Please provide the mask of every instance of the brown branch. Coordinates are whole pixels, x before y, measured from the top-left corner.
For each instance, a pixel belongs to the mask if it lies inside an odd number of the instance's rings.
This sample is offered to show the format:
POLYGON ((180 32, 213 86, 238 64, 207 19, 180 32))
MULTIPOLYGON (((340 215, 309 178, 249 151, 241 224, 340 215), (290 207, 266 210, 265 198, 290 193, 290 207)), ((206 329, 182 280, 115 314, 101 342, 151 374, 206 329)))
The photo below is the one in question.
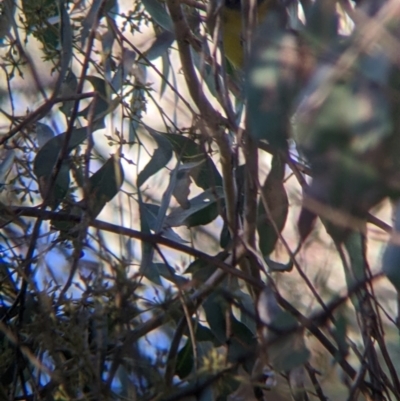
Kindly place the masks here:
MULTIPOLYGON (((221 269, 227 274, 231 274, 243 280, 253 286, 262 288, 260 281, 255 280, 241 271, 234 268, 228 263, 222 261, 215 257, 191 247, 171 240, 162 236, 162 234, 148 234, 135 230, 98 220, 89 221, 89 226, 97 229, 124 236, 137 239, 155 245, 162 245, 202 260, 212 265, 221 269)), ((9 208, 17 216, 35 217, 42 220, 65 221, 80 223, 82 217, 60 212, 54 212, 28 207, 9 208)))

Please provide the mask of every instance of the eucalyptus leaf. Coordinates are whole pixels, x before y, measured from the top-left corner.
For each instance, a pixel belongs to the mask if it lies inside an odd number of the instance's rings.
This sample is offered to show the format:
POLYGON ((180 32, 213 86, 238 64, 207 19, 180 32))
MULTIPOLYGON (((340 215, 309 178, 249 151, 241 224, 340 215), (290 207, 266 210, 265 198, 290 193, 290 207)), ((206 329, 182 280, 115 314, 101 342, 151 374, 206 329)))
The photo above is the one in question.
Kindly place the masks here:
POLYGON ((117 106, 110 100, 110 88, 108 83, 103 79, 99 77, 95 76, 87 76, 86 79, 91 83, 93 87, 96 92, 97 96, 93 98, 87 107, 82 110, 78 112, 78 116, 83 117, 88 120, 89 118, 89 113, 93 113, 92 121, 97 122, 96 129, 100 129, 105 127, 104 121, 104 117, 117 106))
POLYGON ((166 166, 172 157, 172 147, 169 141, 163 137, 163 135, 152 129, 147 127, 148 132, 156 142, 158 146, 155 150, 153 155, 150 160, 140 173, 139 173, 137 181, 137 186, 140 187, 146 182, 146 180, 155 174, 161 169, 166 166))
MULTIPOLYGON (((63 133, 47 141, 39 151, 35 157, 33 170, 38 180, 39 186, 42 196, 44 196, 47 190, 47 186, 51 177, 61 149, 66 138, 66 133, 63 133)), ((68 160, 64 160, 58 173, 53 189, 53 193, 49 195, 49 203, 52 208, 56 208, 63 199, 68 191, 70 179, 68 160)), ((67 151, 67 156, 75 148, 85 141, 88 133, 87 127, 81 128, 73 129, 70 136, 67 151)))
POLYGON ((175 372, 178 377, 182 379, 188 376, 191 372, 193 368, 194 361, 193 356, 193 349, 190 340, 188 339, 184 347, 178 352, 177 359, 176 368, 175 372))
POLYGON ((192 169, 190 173, 191 177, 196 184, 196 185, 205 190, 214 187, 222 187, 222 178, 211 158, 207 155, 200 145, 191 139, 182 135, 165 133, 164 136, 170 141, 177 156, 182 163, 190 163, 204 161, 200 165, 192 169))
POLYGON ((288 198, 284 184, 285 163, 279 155, 274 155, 271 169, 261 189, 261 194, 258 206, 258 216, 257 229, 259 237, 259 245, 261 252, 264 257, 269 256, 273 251, 286 222, 289 206, 288 198), (263 207, 266 203, 267 210, 263 207))
POLYGON ((251 373, 252 368, 255 361, 255 353, 257 345, 257 339, 255 335, 251 332, 247 326, 235 318, 235 316, 231 314, 230 319, 231 329, 233 334, 229 341, 228 356, 228 360, 233 363, 241 362, 244 366, 247 372, 251 373))
POLYGON ((134 51, 129 50, 125 50, 123 54, 123 58, 116 70, 112 78, 111 82, 111 86, 114 92, 116 93, 121 90, 129 73, 131 72, 136 59, 137 55, 134 51))
POLYGON ((88 194, 89 196, 88 203, 92 218, 95 218, 101 211, 107 202, 108 202, 119 192, 124 180, 124 172, 119 157, 112 155, 100 169, 89 178, 88 187, 88 194))
MULTIPOLYGON (((148 50, 146 52, 146 56, 148 60, 152 61, 157 59, 165 54, 171 46, 175 39, 175 35, 171 31, 165 30, 156 36, 155 40, 148 50)), ((168 74, 163 76, 168 77, 168 74)))
POLYGON ((286 264, 278 262, 275 261, 267 257, 264 257, 265 261, 267 264, 270 270, 270 272, 290 272, 293 268, 293 261, 291 260, 286 264))
POLYGON ((169 266, 164 263, 153 263, 153 269, 157 272, 159 276, 164 278, 169 281, 179 286, 183 286, 183 285, 187 284, 188 280, 181 276, 176 274, 174 269, 170 266, 169 266))
POLYGON ((260 26, 254 42, 252 55, 246 75, 245 91, 247 100, 247 110, 250 132, 257 139, 266 139, 274 148, 286 149, 290 119, 292 111, 292 106, 299 87, 298 76, 298 44, 297 37, 286 29, 278 13, 271 12, 260 26))
MULTIPOLYGON (((167 87, 167 82, 168 82, 166 78, 169 77, 170 72, 171 68, 169 56, 168 52, 166 52, 161 55, 162 69, 162 76, 163 78, 161 82, 160 93, 160 99, 162 98, 164 94, 167 87)), ((174 71, 172 69, 172 77, 173 81, 175 79, 174 75, 174 71)))
POLYGON ((15 157, 15 151, 13 150, 7 150, 3 153, 2 158, 0 162, 0 187, 5 183, 6 177, 13 165, 15 157))
MULTIPOLYGON (((141 213, 141 220, 143 219, 146 223, 147 228, 148 226, 149 233, 156 231, 157 223, 157 217, 159 213, 160 206, 148 203, 142 202, 140 207, 141 213)), ((184 244, 188 242, 183 239, 173 230, 167 226, 163 226, 161 232, 162 236, 176 242, 184 244)))
POLYGON ((220 343, 226 343, 226 317, 225 313, 227 307, 226 302, 219 294, 214 292, 208 296, 206 300, 203 304, 203 306, 206 316, 207 322, 211 330, 220 343))
MULTIPOLYGON (((78 85, 78 81, 75 75, 71 69, 69 69, 61 85, 60 90, 60 98, 67 97, 71 96, 76 94, 76 90, 78 85)), ((59 109, 65 116, 69 117, 75 102, 72 100, 64 101, 59 109)))
POLYGON ((48 125, 38 122, 36 124, 36 133, 39 149, 41 149, 45 144, 46 143, 55 136, 55 133, 48 125))
POLYGON ((93 0, 92 4, 91 2, 91 7, 87 15, 82 24, 81 41, 81 46, 84 47, 85 42, 88 37, 90 32, 93 28, 97 21, 100 17, 99 13, 101 9, 103 2, 102 0, 93 0))
POLYGON ((216 188, 207 190, 194 198, 190 199, 190 207, 186 209, 179 207, 172 211, 167 217, 165 222, 168 226, 175 227, 185 225, 189 227, 208 224, 215 219, 218 215, 219 208, 222 206, 217 204, 222 201, 224 196, 223 188, 217 186, 216 188))
POLYGON ((165 7, 161 3, 156 0, 142 0, 142 4, 143 4, 146 10, 157 24, 167 31, 174 33, 174 26, 172 21, 165 7))

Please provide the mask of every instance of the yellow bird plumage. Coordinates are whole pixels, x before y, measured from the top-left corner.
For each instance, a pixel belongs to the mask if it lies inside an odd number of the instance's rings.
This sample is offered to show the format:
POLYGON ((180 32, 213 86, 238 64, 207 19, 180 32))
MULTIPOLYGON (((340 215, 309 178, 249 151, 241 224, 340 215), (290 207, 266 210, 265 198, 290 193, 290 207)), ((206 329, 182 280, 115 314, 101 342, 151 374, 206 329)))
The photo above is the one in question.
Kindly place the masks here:
MULTIPOLYGON (((226 56, 235 68, 241 68, 243 65, 243 37, 241 5, 241 0, 226 0, 222 18, 223 22, 223 31, 222 33, 224 50, 226 56)), ((258 0, 257 9, 257 23, 261 23, 267 15, 269 11, 278 9, 279 3, 278 5, 279 0, 258 0)))

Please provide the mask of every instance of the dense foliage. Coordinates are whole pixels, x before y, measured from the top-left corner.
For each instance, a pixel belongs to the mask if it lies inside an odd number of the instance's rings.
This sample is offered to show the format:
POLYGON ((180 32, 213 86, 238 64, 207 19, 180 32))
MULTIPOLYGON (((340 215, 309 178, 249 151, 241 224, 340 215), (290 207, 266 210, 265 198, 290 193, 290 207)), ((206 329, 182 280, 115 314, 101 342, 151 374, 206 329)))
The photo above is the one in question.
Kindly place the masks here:
POLYGON ((9 400, 304 400, 379 400, 400 399, 397 301, 400 287, 399 199, 400 107, 400 3, 396 0, 383 1, 315 0, 269 1, 266 17, 257 19, 257 1, 138 0, 4 0, 0 7, 1 72, 0 103, 0 399, 9 400), (234 10, 240 13, 235 26, 227 25, 234 10))

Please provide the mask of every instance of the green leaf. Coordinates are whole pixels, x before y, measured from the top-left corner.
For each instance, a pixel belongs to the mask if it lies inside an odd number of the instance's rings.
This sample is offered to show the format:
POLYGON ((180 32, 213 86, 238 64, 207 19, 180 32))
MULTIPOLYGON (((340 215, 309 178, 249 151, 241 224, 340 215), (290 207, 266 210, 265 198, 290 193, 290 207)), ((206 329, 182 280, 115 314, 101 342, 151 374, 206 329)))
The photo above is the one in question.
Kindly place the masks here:
MULTIPOLYGON (((157 227, 157 219, 159 212, 161 206, 142 202, 140 206, 140 211, 141 221, 145 222, 146 229, 148 233, 155 232, 157 227)), ((181 243, 187 243, 187 241, 183 240, 177 233, 168 226, 164 226, 161 231, 162 236, 176 242, 181 243)))
POLYGON ((192 57, 193 63, 202 79, 202 80, 206 85, 211 94, 215 97, 219 96, 218 95, 216 85, 216 79, 220 79, 219 73, 216 77, 212 68, 209 64, 204 62, 204 54, 196 52, 192 48, 192 57))
POLYGON ((247 111, 250 131, 254 138, 267 140, 270 144, 276 148, 286 149, 290 117, 292 112, 292 105, 298 90, 298 42, 296 36, 285 28, 278 14, 271 12, 264 23, 260 27, 254 43, 252 56, 249 64, 250 68, 246 71, 245 92, 247 100, 247 111))
POLYGON ((201 146, 191 139, 181 135, 165 133, 164 136, 170 141, 177 156, 181 161, 183 163, 190 163, 204 161, 195 168, 192 169, 190 173, 191 177, 196 184, 196 185, 205 190, 214 187, 222 186, 222 178, 214 163, 202 148, 201 146))
POLYGON ((85 42, 88 37, 90 32, 93 28, 101 16, 99 13, 101 9, 103 2, 102 0, 93 0, 92 4, 91 2, 91 7, 85 18, 84 18, 82 22, 81 43, 82 49, 84 46, 85 42))
POLYGON ((197 259, 191 263, 185 271, 185 274, 192 274, 192 280, 197 283, 203 283, 215 272, 216 268, 208 263, 200 259, 197 259))
POLYGON ((193 351, 190 339, 188 339, 185 345, 178 353, 175 373, 182 379, 188 376, 192 371, 194 363, 193 355, 193 351))
POLYGON ((200 225, 205 225, 211 222, 217 217, 222 206, 221 203, 224 196, 223 188, 218 187, 216 188, 207 190, 194 198, 190 199, 190 206, 187 210, 180 207, 177 208, 168 215, 165 222, 168 226, 175 227, 185 225, 188 227, 192 227, 200 225))
POLYGON ((174 269, 170 266, 168 266, 164 263, 153 263, 153 268, 157 271, 158 275, 179 286, 183 286, 183 285, 187 284, 188 280, 176 274, 174 269))
POLYGON ((4 39, 8 34, 10 31, 12 26, 12 22, 14 17, 14 13, 16 8, 16 2, 13 0, 5 0, 2 4, 2 12, 0 16, 0 44, 3 44, 4 39))
POLYGON ((235 316, 231 314, 230 318, 232 327, 232 331, 233 335, 229 340, 228 357, 227 355, 228 361, 234 363, 241 362, 245 368, 248 373, 252 372, 252 367, 255 361, 255 353, 257 346, 257 340, 255 335, 251 332, 247 326, 235 318, 235 316))
POLYGON ((273 367, 277 370, 285 372, 291 371, 291 370, 303 365, 310 359, 310 352, 304 345, 298 349, 295 348, 296 341, 293 335, 287 335, 275 343, 274 349, 274 360, 273 367), (276 351, 276 358, 275 356, 276 351))
POLYGON ((166 166, 172 157, 172 147, 169 141, 163 137, 163 135, 154 130, 149 127, 146 127, 149 133, 156 142, 158 146, 155 150, 153 155, 151 159, 139 174, 137 181, 137 186, 141 187, 148 178, 155 174, 161 169, 166 166))
MULTIPOLYGON (((165 54, 171 46, 175 39, 175 35, 171 32, 166 30, 157 35, 156 39, 150 47, 146 52, 146 58, 151 61, 155 60, 165 54)), ((164 75, 164 77, 168 77, 168 75, 164 75)))
POLYGON ((86 78, 92 85, 97 94, 89 104, 86 108, 78 112, 78 116, 83 117, 87 120, 89 119, 89 113, 93 113, 93 121, 97 123, 95 126, 97 130, 105 127, 104 121, 104 117, 115 108, 114 104, 110 99, 110 87, 108 83, 103 79, 99 77, 93 76, 87 76, 86 78))
POLYGON ((143 4, 146 10, 156 23, 165 30, 174 33, 174 25, 165 7, 161 3, 156 0, 142 0, 142 4, 143 4))
POLYGON ((309 8, 306 13, 307 25, 306 23, 305 36, 307 37, 309 44, 313 45, 313 50, 318 52, 325 51, 338 36, 338 17, 336 11, 336 4, 333 2, 328 2, 321 0, 316 0, 309 8))
POLYGON ((28 28, 28 33, 32 33, 34 37, 38 39, 43 46, 43 50, 45 54, 50 55, 54 57, 56 49, 58 48, 60 41, 58 27, 58 23, 52 23, 52 17, 59 16, 59 8, 57 2, 50 0, 38 0, 34 1, 28 0, 22 0, 22 6, 23 12, 28 28))
MULTIPOLYGON (((161 57, 162 67, 162 77, 169 77, 170 72, 171 68, 170 69, 171 65, 168 52, 164 52, 161 57)), ((161 85, 159 93, 160 99, 162 98, 164 94, 167 87, 167 79, 162 79, 161 81, 161 85)), ((171 71, 171 78, 175 83, 175 75, 174 71, 171 71)), ((176 86, 174 83, 174 87, 176 86)))
MULTIPOLYGON (((310 197, 349 214, 354 214, 363 218, 369 210, 386 196, 394 193, 389 186, 399 180, 388 178, 393 173, 394 159, 391 150, 395 142, 393 138, 394 133, 392 99, 387 90, 389 86, 392 68, 388 56, 377 46, 367 54, 362 54, 357 58, 357 62, 347 73, 333 79, 336 64, 321 63, 303 92, 302 101, 296 113, 296 137, 299 148, 309 160, 312 169, 313 181, 307 193, 310 197)), ((335 240, 341 241, 346 232, 330 224, 327 227, 330 234, 335 236, 335 240)), ((351 40, 339 47, 341 51, 337 57, 344 55, 352 44, 351 40)), ((308 230, 311 224, 302 224, 308 230)), ((313 220, 308 212, 308 222, 313 220)), ((307 223, 307 219, 303 217, 303 223, 307 223)))
POLYGON ((291 260, 286 264, 278 262, 272 260, 266 256, 265 255, 264 259, 266 262, 271 273, 272 272, 288 272, 292 270, 293 268, 293 261, 291 260))
POLYGON ((202 342, 206 341, 211 342, 217 347, 222 345, 214 335, 210 329, 205 326, 204 326, 197 322, 193 322, 196 328, 196 331, 195 336, 197 341, 202 342))
POLYGON ((131 73, 132 67, 138 55, 133 51, 125 49, 124 53, 123 58, 119 64, 112 78, 111 82, 111 86, 114 93, 118 93, 126 82, 127 76, 131 73))
POLYGON ((225 314, 227 305, 225 300, 219 294, 215 293, 210 294, 206 300, 203 304, 203 306, 206 316, 207 322, 211 330, 220 343, 224 344, 226 341, 226 316, 225 314))
POLYGON ((0 189, 5 183, 6 177, 13 165, 15 157, 15 151, 13 150, 5 150, 2 155, 3 157, 0 163, 0 189))
MULTIPOLYGON (((70 69, 66 75, 61 85, 60 92, 60 98, 71 96, 76 94, 76 90, 78 85, 78 81, 74 73, 70 69)), ((69 117, 75 102, 72 100, 67 100, 69 101, 64 101, 59 109, 66 117, 69 117)))
POLYGON ((139 270, 139 273, 143 275, 146 278, 155 284, 161 286, 162 282, 160 278, 160 274, 157 267, 155 263, 152 264, 147 266, 146 266, 142 269, 139 270))
MULTIPOLYGON (((47 141, 39 151, 34 160, 34 166, 33 170, 38 180, 42 196, 43 196, 58 158, 59 153, 66 139, 66 133, 63 133, 47 141)), ((61 167, 53 189, 53 194, 50 194, 50 204, 54 209, 63 200, 69 188, 70 177, 69 176, 69 166, 67 161, 65 160, 61 167)), ((73 129, 69 141, 67 149, 67 156, 71 151, 82 143, 86 138, 88 134, 88 130, 86 126, 83 128, 73 129)))
POLYGON ((88 187, 88 192, 89 196, 88 203, 92 218, 95 218, 101 211, 107 202, 108 202, 119 192, 124 180, 124 172, 119 157, 112 155, 100 169, 89 178, 88 187))
POLYGON ((274 155, 272 161, 272 167, 261 189, 261 192, 264 199, 260 196, 258 207, 258 214, 257 229, 259 237, 259 246, 263 256, 267 258, 273 251, 279 238, 279 233, 281 233, 285 225, 288 213, 289 203, 284 183, 285 163, 278 155, 274 155), (269 210, 269 214, 264 207, 264 200, 269 210))
POLYGON ((348 322, 346 317, 344 313, 340 312, 339 314, 335 316, 334 327, 332 331, 332 335, 336 342, 338 346, 339 352, 338 358, 341 358, 342 356, 347 354, 349 349, 349 345, 347 341, 347 332, 348 322))
POLYGON ((190 192, 190 187, 191 181, 190 176, 188 170, 181 170, 179 167, 175 177, 175 184, 172 191, 172 194, 182 209, 186 209, 190 208, 190 203, 188 199, 190 192))
POLYGON ((250 331, 254 335, 256 335, 256 330, 255 311, 255 307, 254 302, 252 298, 249 294, 242 291, 238 289, 232 294, 240 305, 241 305, 240 320, 250 331))
POLYGON ((39 149, 43 147, 47 142, 55 136, 55 133, 48 125, 38 122, 36 124, 36 133, 39 149))

